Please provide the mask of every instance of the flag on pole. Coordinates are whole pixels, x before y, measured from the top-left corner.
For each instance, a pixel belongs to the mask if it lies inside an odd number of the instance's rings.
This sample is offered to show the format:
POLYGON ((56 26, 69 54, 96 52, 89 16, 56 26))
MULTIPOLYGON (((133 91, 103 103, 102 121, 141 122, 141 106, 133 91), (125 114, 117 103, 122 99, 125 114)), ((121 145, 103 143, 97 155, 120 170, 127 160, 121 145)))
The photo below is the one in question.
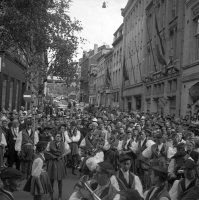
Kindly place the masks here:
POLYGON ((161 54, 160 49, 158 44, 156 44, 157 58, 159 63, 163 65, 167 65, 167 63, 163 55, 161 54))
POLYGON ((127 72, 126 65, 126 61, 124 56, 123 67, 123 80, 125 81, 129 80, 129 76, 127 72))
POLYGON ((111 86, 111 77, 110 73, 108 69, 108 68, 107 66, 106 77, 106 86, 109 87, 111 86))
POLYGON ((158 25, 156 14, 155 15, 155 27, 158 37, 160 41, 161 50, 163 55, 165 55, 165 52, 163 44, 162 37, 161 37, 158 25))

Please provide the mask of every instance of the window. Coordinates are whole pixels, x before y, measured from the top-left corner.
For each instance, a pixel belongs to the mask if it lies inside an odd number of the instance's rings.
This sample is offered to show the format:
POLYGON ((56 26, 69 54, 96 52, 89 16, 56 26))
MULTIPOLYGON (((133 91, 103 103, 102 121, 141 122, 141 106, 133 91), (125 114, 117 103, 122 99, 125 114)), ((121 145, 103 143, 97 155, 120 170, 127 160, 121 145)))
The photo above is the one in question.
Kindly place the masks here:
POLYGON ((198 18, 194 21, 195 23, 195 40, 196 38, 195 46, 196 44, 195 49, 195 59, 198 60, 199 58, 199 18, 198 18))

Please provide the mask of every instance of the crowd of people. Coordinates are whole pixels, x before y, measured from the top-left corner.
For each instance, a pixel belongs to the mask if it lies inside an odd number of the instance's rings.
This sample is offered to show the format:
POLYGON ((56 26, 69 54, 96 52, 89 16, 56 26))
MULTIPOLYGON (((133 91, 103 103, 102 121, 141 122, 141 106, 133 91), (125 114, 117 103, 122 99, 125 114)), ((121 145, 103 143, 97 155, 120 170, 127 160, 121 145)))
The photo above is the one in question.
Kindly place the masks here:
POLYGON ((197 121, 194 117, 190 119, 184 118, 176 118, 170 115, 162 116, 158 113, 126 112, 121 112, 117 109, 104 108, 100 107, 96 108, 92 107, 90 109, 78 110, 79 109, 67 110, 61 115, 58 113, 51 116, 44 113, 36 113, 26 112, 23 107, 19 112, 15 110, 11 112, 2 111, 0 120, 1 124, 0 133, 0 161, 2 186, 0 190, 0 199, 6 196, 8 200, 13 198, 10 192, 17 190, 19 179, 24 178, 26 179, 24 190, 31 193, 35 200, 41 200, 44 194, 49 194, 51 199, 54 200, 53 190, 55 181, 57 182, 59 193, 58 199, 62 200, 63 183, 63 179, 67 177, 68 169, 71 168, 74 176, 80 176, 79 180, 75 186, 69 200, 159 200, 195 200, 199 199, 199 131, 197 121))

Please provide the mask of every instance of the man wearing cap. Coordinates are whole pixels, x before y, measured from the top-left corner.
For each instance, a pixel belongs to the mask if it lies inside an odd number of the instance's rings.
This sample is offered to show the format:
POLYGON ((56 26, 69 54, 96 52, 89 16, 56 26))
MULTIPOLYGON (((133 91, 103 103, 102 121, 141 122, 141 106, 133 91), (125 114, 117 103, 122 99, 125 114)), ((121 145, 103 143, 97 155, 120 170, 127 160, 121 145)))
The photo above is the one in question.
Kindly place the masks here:
POLYGON ((12 168, 7 168, 3 170, 2 170, 0 175, 1 181, 2 179, 3 186, 4 187, 0 188, 0 200, 14 200, 13 193, 14 191, 18 191, 20 186, 23 175, 21 172, 16 169, 12 168))
POLYGON ((152 166, 150 170, 150 177, 152 186, 149 190, 145 192, 144 197, 145 195, 145 200, 169 200, 171 199, 169 194, 167 190, 167 183, 166 185, 167 177, 167 170, 163 165, 162 167, 160 163, 158 166, 152 166))
POLYGON ((16 118, 14 121, 13 119, 12 125, 8 132, 7 138, 8 148, 7 152, 8 154, 8 167, 13 167, 14 162, 15 163, 16 169, 20 170, 20 161, 18 153, 15 149, 16 141, 19 136, 19 122, 16 118))
POLYGON ((38 133, 37 131, 33 132, 32 122, 29 118, 26 122, 26 129, 20 131, 16 141, 15 148, 15 149, 18 153, 18 155, 20 155, 22 171, 26 176, 27 178, 29 177, 31 173, 31 169, 33 158, 35 146, 39 140, 38 133))
POLYGON ((196 170, 196 165, 194 161, 190 158, 188 159, 187 159, 184 165, 184 178, 180 180, 176 180, 173 185, 169 192, 170 196, 171 196, 171 200, 181 200, 181 199, 186 197, 192 188, 199 184, 199 179, 198 181, 196 170))
POLYGON ((83 176, 80 180, 76 185, 72 194, 69 199, 70 200, 82 200, 80 199, 89 200, 95 199, 106 200, 120 200, 120 195, 116 189, 118 182, 117 184, 116 178, 113 179, 114 175, 113 177, 114 170, 111 164, 106 162, 100 162, 102 163, 98 163, 98 167, 97 167, 95 176, 91 178, 86 177, 88 176, 83 176))
POLYGON ((138 191, 141 197, 142 196, 143 198, 143 188, 140 180, 139 177, 134 174, 135 173, 130 172, 131 164, 131 157, 127 155, 123 154, 124 155, 120 155, 119 161, 121 166, 117 173, 116 172, 116 176, 119 188, 118 186, 117 190, 120 191, 125 191, 134 190, 134 189, 138 191))

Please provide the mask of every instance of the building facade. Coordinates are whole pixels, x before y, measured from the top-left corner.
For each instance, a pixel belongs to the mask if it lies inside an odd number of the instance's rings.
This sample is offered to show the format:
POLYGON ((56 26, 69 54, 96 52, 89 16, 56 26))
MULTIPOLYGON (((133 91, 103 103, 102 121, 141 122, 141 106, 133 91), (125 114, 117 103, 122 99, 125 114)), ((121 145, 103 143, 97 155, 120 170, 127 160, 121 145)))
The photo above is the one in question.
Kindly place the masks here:
POLYGON ((25 72, 26 68, 19 60, 7 53, 1 51, 0 56, 0 105, 1 109, 3 108, 12 110, 14 109, 18 110, 21 106, 25 106, 25 103, 23 99, 23 94, 26 89, 25 72))
POLYGON ((113 46, 112 62, 110 66, 111 81, 112 85, 111 91, 112 97, 112 101, 111 105, 114 107, 119 107, 119 106, 121 103, 121 95, 122 77, 122 62, 123 44, 123 23, 117 30, 114 34, 114 38, 112 46, 113 46))
POLYGON ((120 105, 123 110, 128 111, 134 110, 143 111, 143 88, 144 90, 142 79, 143 70, 144 66, 143 59, 144 54, 145 34, 145 17, 146 19, 145 10, 145 1, 137 0, 129 0, 126 6, 122 11, 122 16, 124 17, 123 24, 124 22, 123 35, 123 60, 122 58, 123 74, 125 69, 128 76, 129 77, 123 80, 121 92, 122 104, 120 105))
POLYGON ((183 59, 182 76, 181 99, 181 115, 185 116, 186 115, 192 115, 199 110, 199 75, 199 2, 196 0, 186 0, 185 3, 185 17, 184 38, 183 59))
POLYGON ((167 1, 165 0, 146 0, 145 5, 146 14, 145 27, 146 31, 145 32, 146 43, 144 45, 144 54, 143 58, 144 62, 144 95, 145 93, 144 101, 144 111, 157 112, 164 115, 167 114, 174 114, 178 116, 180 115, 181 102, 180 98, 181 80, 181 70, 183 58, 183 46, 184 24, 184 1, 178 0, 167 1))

